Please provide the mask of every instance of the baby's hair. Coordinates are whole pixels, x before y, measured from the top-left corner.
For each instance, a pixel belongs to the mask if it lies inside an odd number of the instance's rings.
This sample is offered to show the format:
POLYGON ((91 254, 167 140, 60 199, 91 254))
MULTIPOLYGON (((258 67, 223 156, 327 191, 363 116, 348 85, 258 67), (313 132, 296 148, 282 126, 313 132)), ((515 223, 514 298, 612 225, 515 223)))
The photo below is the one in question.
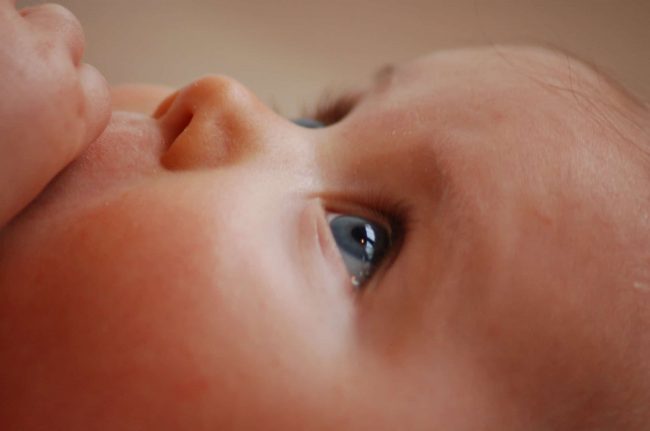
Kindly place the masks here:
POLYGON ((613 144, 620 143, 624 151, 635 151, 636 159, 643 163, 650 176, 650 104, 635 95, 598 65, 571 52, 566 49, 548 44, 539 45, 540 53, 555 55, 565 67, 559 68, 546 62, 537 62, 528 57, 515 56, 519 47, 515 45, 510 46, 492 45, 499 56, 516 70, 524 74, 534 82, 552 93, 572 99, 574 107, 585 113, 593 121, 593 125, 605 133, 617 136, 619 140, 612 140, 613 144), (576 73, 577 68, 582 69, 582 73, 576 73), (544 74, 549 71, 556 73, 544 74))
POLYGON ((639 98, 627 88, 596 64, 592 62, 563 50, 561 53, 568 56, 591 72, 601 85, 593 87, 594 92, 591 107, 595 108, 594 117, 601 121, 601 125, 608 127, 639 152, 642 160, 646 163, 646 167, 650 168, 650 107, 647 102, 639 98), (613 90, 607 94, 607 89, 613 90), (615 99, 611 100, 613 94, 615 99), (604 107, 609 109, 600 109, 604 107))

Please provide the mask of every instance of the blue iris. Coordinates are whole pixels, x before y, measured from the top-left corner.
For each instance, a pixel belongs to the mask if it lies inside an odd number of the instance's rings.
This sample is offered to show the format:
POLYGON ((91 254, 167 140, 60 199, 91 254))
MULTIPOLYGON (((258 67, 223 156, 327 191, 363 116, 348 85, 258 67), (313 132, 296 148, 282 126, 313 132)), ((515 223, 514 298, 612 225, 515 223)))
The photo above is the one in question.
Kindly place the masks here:
POLYGON ((390 247, 390 234, 384 226, 361 217, 345 215, 340 215, 332 218, 329 223, 334 239, 340 250, 344 263, 356 288, 362 285, 370 278, 385 256, 390 247))
POLYGON ((292 122, 302 127, 307 128, 314 129, 327 127, 324 123, 317 120, 312 119, 308 118, 296 118, 298 119, 293 119, 292 122))

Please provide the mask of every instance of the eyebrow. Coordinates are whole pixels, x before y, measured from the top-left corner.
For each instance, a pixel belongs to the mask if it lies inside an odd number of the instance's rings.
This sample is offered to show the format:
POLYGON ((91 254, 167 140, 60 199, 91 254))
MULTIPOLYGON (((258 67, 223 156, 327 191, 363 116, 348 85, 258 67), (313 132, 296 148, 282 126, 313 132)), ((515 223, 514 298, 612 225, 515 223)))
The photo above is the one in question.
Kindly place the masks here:
POLYGON ((397 66, 393 63, 387 63, 376 71, 373 78, 373 82, 374 86, 378 88, 383 90, 389 86, 396 74, 397 66))
MULTIPOLYGON (((342 118, 347 115, 362 98, 372 91, 365 89, 361 91, 355 90, 349 90, 333 93, 329 91, 323 92, 318 99, 317 103, 309 109, 303 109, 302 115, 306 118, 312 118, 320 121, 326 124, 331 124, 337 122, 342 118)), ((371 90, 381 92, 388 89, 396 73, 398 66, 393 63, 386 63, 375 72, 371 79, 371 86, 375 89, 371 90)))

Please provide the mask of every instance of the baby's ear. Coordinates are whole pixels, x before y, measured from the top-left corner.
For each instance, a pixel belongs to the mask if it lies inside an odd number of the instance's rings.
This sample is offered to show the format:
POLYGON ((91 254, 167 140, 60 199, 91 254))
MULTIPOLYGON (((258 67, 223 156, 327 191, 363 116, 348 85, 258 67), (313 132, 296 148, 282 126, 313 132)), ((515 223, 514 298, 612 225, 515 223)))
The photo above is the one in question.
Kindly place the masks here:
POLYGON ((143 84, 125 84, 116 86, 111 89, 112 103, 112 110, 117 111, 125 111, 142 113, 147 115, 151 115, 162 101, 175 91, 173 88, 159 85, 143 84))

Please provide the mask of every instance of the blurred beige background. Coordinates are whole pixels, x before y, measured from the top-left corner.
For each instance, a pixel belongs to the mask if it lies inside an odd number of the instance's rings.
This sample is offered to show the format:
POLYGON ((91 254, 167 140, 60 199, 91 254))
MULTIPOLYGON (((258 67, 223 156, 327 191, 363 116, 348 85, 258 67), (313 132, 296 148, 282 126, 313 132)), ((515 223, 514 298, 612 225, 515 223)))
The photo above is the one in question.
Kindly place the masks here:
MULTIPOLYGON (((184 0, 58 0, 78 16, 86 30, 87 46, 86 60, 103 71, 111 83, 146 82, 180 86, 203 74, 216 73, 231 75, 245 83, 265 101, 275 104, 287 115, 295 115, 325 88, 343 88, 363 78, 376 68, 388 62, 404 60, 435 49, 457 46, 509 42, 549 43, 569 50, 595 63, 643 98, 650 99, 650 0, 370 0, 348 1, 277 0, 273 1, 184 0)), ((21 1, 20 6, 39 2, 21 1)))

